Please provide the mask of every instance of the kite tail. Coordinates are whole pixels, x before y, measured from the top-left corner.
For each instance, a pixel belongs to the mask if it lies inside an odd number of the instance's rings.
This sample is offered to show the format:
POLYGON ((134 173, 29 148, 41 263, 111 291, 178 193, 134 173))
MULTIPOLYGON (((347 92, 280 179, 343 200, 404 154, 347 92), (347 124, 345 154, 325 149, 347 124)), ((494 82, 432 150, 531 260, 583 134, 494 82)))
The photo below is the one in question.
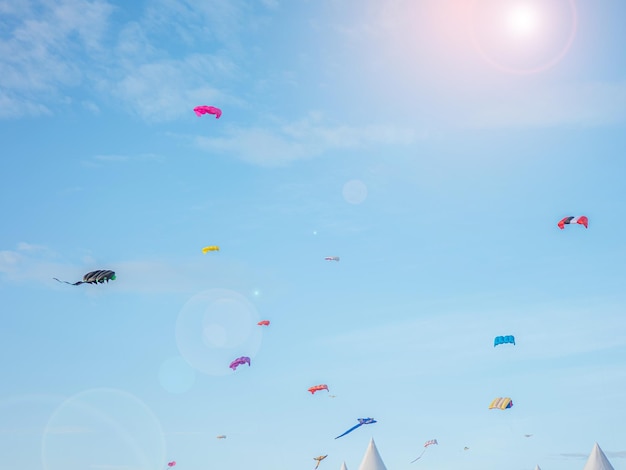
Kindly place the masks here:
POLYGON ((426 450, 425 448, 420 455, 415 459, 412 461, 410 462, 412 463, 418 460, 422 457, 426 450))
POLYGON ((59 282, 64 283, 71 285, 79 285, 83 283, 85 282, 83 281, 79 281, 75 283, 73 283, 66 281, 59 280, 58 278, 52 278, 59 282))

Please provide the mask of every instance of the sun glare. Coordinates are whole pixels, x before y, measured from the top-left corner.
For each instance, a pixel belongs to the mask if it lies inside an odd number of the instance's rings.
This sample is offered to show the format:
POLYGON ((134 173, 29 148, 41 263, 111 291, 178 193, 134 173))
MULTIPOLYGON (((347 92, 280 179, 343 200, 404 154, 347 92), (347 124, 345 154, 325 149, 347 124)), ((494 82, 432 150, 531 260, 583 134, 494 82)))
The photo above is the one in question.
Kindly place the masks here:
POLYGON ((521 4, 511 8, 507 18, 507 29, 513 34, 517 36, 528 36, 537 31, 540 21, 538 11, 529 5, 521 4))
POLYGON ((575 37, 577 25, 577 16, 575 0, 470 0, 469 9, 470 31, 475 48, 485 60, 500 69, 510 73, 536 73, 554 66, 562 59, 569 49, 575 37))

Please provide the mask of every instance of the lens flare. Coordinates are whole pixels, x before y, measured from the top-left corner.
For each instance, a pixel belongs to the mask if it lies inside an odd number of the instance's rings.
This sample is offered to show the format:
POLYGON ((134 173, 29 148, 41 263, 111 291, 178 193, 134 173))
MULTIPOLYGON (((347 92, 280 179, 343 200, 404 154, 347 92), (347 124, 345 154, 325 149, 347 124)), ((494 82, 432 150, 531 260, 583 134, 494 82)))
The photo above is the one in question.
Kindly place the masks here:
POLYGON ((558 64, 568 52, 575 38, 577 27, 577 12, 574 0, 471 0, 469 7, 469 33, 475 49, 485 61, 503 72, 518 74, 532 74, 544 71, 558 64))

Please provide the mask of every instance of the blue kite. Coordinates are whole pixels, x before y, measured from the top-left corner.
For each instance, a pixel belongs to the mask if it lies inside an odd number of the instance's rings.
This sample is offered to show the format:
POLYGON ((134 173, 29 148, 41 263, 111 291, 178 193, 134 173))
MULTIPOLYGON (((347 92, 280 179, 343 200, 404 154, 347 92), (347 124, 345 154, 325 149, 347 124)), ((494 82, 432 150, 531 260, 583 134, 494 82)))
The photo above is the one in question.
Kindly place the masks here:
POLYGON ((507 343, 511 343, 515 346, 515 339, 513 335, 508 335, 506 336, 499 336, 495 337, 494 342, 494 348, 498 345, 507 343))
POLYGON ((375 419, 371 418, 358 418, 359 424, 358 424, 347 430, 347 431, 340 435, 335 438, 336 439, 337 439, 351 432, 362 425, 367 424, 372 424, 377 422, 375 419))

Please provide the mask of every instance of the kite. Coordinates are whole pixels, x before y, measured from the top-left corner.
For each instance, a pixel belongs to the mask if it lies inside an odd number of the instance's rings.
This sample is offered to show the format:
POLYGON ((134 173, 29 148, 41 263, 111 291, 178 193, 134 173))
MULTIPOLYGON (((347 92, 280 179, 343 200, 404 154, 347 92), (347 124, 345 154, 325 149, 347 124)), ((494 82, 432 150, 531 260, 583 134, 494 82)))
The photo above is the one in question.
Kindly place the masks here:
POLYGON ((203 247, 202 250, 203 254, 205 254, 210 251, 218 251, 220 250, 219 246, 205 246, 207 247, 203 247))
POLYGON ((176 462, 174 461, 170 461, 172 462, 168 462, 167 466, 170 467, 174 467, 176 464, 176 462))
POLYGON ((347 431, 340 435, 335 438, 336 439, 337 439, 344 436, 349 433, 361 426, 361 425, 372 424, 377 422, 375 419, 371 418, 358 418, 359 424, 358 424, 347 430, 347 431))
POLYGON ((219 435, 215 437, 218 439, 225 439, 226 437, 226 435, 219 435))
POLYGON ((466 451, 470 449, 470 448, 466 446, 466 448, 465 446, 463 450, 466 451))
POLYGON ((329 393, 328 397, 331 398, 336 398, 336 395, 330 395, 329 393))
POLYGON ((511 398, 507 397, 498 397, 493 400, 489 406, 489 409, 497 409, 504 410, 512 407, 513 405, 511 398))
POLYGON ((222 113, 221 109, 212 106, 208 106, 204 105, 202 106, 198 106, 194 108, 194 111, 197 116, 200 117, 204 114, 213 114, 216 116, 216 120, 220 118, 222 113))
POLYGON ((588 219, 586 216, 582 216, 578 217, 569 216, 560 220, 557 224, 559 228, 563 230, 565 225, 573 224, 577 224, 582 225, 586 228, 588 228, 588 219))
POLYGON ((321 455, 313 459, 317 461, 317 463, 315 469, 317 469, 318 468, 321 461, 327 457, 327 455, 323 455, 322 457, 321 455))
POLYGON ((424 445, 424 449, 422 452, 417 458, 410 462, 412 463, 420 459, 426 450, 428 446, 433 445, 433 444, 438 445, 438 443, 436 439, 434 439, 432 440, 426 441, 424 445))
POLYGON ((229 367, 233 370, 236 370, 239 365, 248 364, 250 367, 250 358, 245 356, 242 356, 232 361, 229 367))
POLYGON ((268 326, 270 325, 270 321, 268 320, 262 320, 257 323, 257 325, 262 326, 268 326))
POLYGON ((328 261, 337 261, 337 262, 341 259, 337 256, 331 256, 323 258, 328 261))
POLYGON ((329 391, 328 386, 326 384, 322 384, 314 386, 313 386, 307 389, 312 394, 314 394, 316 391, 325 390, 329 391))
POLYGON ((533 436, 533 434, 524 434, 524 437, 528 438, 533 436))
POLYGON ((494 348, 498 345, 507 343, 511 343, 515 346, 515 339, 513 335, 509 335, 505 336, 498 336, 494 338, 494 348))
POLYGON ((66 281, 62 281, 57 278, 52 278, 60 282, 72 285, 79 285, 85 283, 95 284, 100 283, 109 282, 109 280, 115 280, 116 278, 115 272, 110 270, 97 270, 88 273, 84 275, 83 280, 73 283, 66 281))

